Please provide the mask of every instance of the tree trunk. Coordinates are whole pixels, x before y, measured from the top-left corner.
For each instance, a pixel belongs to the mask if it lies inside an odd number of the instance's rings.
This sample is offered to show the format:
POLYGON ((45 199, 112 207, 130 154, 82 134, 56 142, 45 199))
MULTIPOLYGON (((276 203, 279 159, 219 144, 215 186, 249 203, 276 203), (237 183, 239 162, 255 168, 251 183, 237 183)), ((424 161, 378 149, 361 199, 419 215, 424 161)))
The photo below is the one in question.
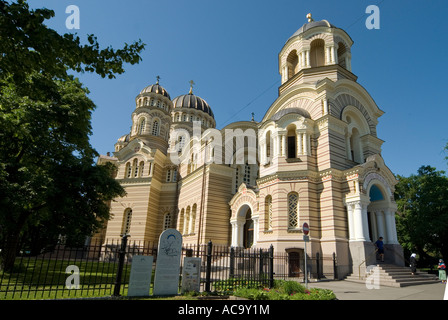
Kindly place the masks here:
POLYGON ((13 268, 18 248, 19 240, 19 235, 18 233, 14 233, 9 235, 8 235, 6 239, 4 250, 2 253, 2 258, 1 262, 0 269, 4 271, 11 271, 13 268))

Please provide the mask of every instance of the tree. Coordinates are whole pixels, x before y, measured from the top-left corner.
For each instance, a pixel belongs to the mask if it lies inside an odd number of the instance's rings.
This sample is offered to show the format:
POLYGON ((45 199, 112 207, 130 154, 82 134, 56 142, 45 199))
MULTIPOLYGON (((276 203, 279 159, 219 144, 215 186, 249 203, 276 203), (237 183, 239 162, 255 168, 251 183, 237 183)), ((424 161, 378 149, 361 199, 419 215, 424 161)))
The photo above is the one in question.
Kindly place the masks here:
POLYGON ((395 196, 398 207, 397 224, 397 231, 400 242, 404 248, 410 251, 417 251, 421 257, 427 258, 431 255, 442 255, 443 259, 448 259, 448 179, 445 175, 445 171, 438 171, 434 168, 429 166, 423 166, 418 169, 418 173, 409 177, 398 176, 398 183, 396 186, 395 196))
POLYGON ((146 46, 139 41, 118 50, 110 48, 100 50, 96 37, 89 34, 87 45, 82 45, 79 37, 70 34, 60 35, 55 31, 45 26, 44 21, 53 17, 54 11, 47 9, 31 10, 25 0, 20 0, 11 3, 0 0, 0 240, 3 245, 2 256, 2 267, 8 269, 12 268, 20 240, 30 238, 25 232, 40 229, 50 233, 45 236, 50 238, 57 234, 74 236, 91 234, 100 228, 109 217, 107 202, 118 196, 124 195, 124 190, 112 176, 114 169, 112 165, 99 166, 94 163, 98 155, 89 142, 91 131, 91 115, 96 106, 88 97, 88 91, 79 81, 69 74, 70 70, 78 72, 94 72, 102 77, 114 78, 116 74, 123 74, 125 63, 136 64, 141 60, 139 54, 146 46))

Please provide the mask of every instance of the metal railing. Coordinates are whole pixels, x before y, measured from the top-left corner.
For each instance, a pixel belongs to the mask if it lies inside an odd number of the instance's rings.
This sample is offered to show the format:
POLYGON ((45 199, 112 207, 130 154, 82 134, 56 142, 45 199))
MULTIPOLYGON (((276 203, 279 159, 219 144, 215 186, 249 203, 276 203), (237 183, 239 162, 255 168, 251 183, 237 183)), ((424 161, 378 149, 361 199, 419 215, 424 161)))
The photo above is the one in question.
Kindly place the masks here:
MULTIPOLYGON (((129 241, 123 238, 122 241, 108 241, 104 243, 92 243, 79 248, 74 248, 58 245, 38 255, 32 256, 25 251, 18 253, 13 269, 6 271, 0 271, 0 299, 54 299, 88 297, 101 297, 127 295, 132 259, 134 255, 148 255, 154 257, 153 276, 157 259, 157 243, 138 241, 129 241), (73 280, 77 278, 79 283, 73 280)), ((268 249, 246 249, 210 244, 204 245, 184 245, 182 250, 179 280, 181 277, 184 257, 201 257, 201 283, 200 290, 208 292, 213 291, 224 292, 231 289, 235 284, 243 284, 249 286, 272 287, 276 279, 293 279, 299 281, 304 279, 303 269, 303 258, 297 263, 302 266, 298 273, 290 269, 293 262, 286 252, 275 252, 272 246, 268 249)), ((317 257, 308 257, 309 268, 312 276, 318 279, 324 277, 332 279, 337 278, 336 257, 317 257)), ((179 292, 181 292, 181 281, 179 281, 179 292)))

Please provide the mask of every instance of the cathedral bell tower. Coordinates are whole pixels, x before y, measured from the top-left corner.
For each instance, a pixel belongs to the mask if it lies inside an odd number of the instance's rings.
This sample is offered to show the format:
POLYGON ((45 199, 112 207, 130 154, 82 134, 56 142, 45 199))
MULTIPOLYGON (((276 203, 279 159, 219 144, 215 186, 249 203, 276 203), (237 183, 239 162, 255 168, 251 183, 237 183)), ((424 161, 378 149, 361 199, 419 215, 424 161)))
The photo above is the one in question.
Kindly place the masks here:
POLYGON ((291 86, 297 83, 311 82, 325 78, 328 78, 334 81, 344 78, 356 81, 356 77, 351 72, 351 54, 350 50, 353 42, 349 35, 343 30, 338 28, 331 24, 327 20, 315 21, 309 13, 307 14, 308 21, 291 36, 286 42, 279 55, 279 72, 281 75, 281 82, 280 93, 291 86))

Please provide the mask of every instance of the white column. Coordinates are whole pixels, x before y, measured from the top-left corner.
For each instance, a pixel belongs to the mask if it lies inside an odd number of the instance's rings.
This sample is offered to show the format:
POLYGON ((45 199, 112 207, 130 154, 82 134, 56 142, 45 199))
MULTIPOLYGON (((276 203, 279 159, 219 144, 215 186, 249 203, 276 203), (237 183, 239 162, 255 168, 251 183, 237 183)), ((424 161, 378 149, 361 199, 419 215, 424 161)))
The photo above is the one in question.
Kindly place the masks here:
POLYGON ((238 245, 238 234, 237 221, 232 221, 231 224, 232 231, 231 238, 231 246, 233 247, 237 247, 238 245))
POLYGON ((376 212, 371 212, 370 219, 370 223, 372 230, 372 237, 375 238, 371 240, 373 240, 378 238, 378 232, 376 224, 376 212))
POLYGON ((355 229, 354 210, 354 204, 350 203, 347 204, 348 222, 349 240, 349 241, 353 241, 356 239, 355 234, 355 229))
POLYGON ((395 216, 394 212, 390 209, 386 209, 385 212, 386 227, 387 239, 387 243, 392 244, 398 244, 396 232, 395 221, 395 216))
POLYGON ((354 219, 354 227, 355 239, 358 241, 365 241, 363 229, 362 212, 362 206, 360 201, 356 201, 354 205, 354 209, 353 213, 354 219))
POLYGON ((287 139, 286 134, 282 134, 282 156, 285 156, 286 158, 286 141, 287 139))
POLYGON ((386 243, 388 240, 384 224, 384 216, 383 212, 379 211, 377 212, 376 213, 377 223, 378 233, 378 237, 383 237, 384 242, 386 243))
POLYGON ((331 62, 331 56, 330 47, 326 47, 326 65, 329 65, 331 62))
POLYGON ((336 64, 337 62, 336 51, 334 46, 332 46, 331 49, 331 63, 336 64))
POLYGON ((328 106, 328 101, 327 99, 323 99, 324 115, 327 114, 328 114, 329 111, 328 106))
POLYGON ((277 134, 276 141, 276 153, 274 153, 278 156, 281 156, 282 155, 281 148, 281 138, 282 138, 280 134, 277 134))
POLYGON ((306 133, 304 133, 303 136, 303 154, 308 155, 309 153, 308 154, 309 142, 309 135, 306 133))
POLYGON ((310 67, 310 50, 307 50, 306 53, 306 67, 310 67))
POLYGON ((297 133, 297 141, 296 145, 297 151, 296 149, 297 153, 297 158, 300 155, 302 155, 302 143, 303 139, 302 137, 302 133, 297 133))
POLYGON ((253 246, 257 244, 258 239, 259 223, 259 217, 252 217, 253 223, 254 223, 253 246))

